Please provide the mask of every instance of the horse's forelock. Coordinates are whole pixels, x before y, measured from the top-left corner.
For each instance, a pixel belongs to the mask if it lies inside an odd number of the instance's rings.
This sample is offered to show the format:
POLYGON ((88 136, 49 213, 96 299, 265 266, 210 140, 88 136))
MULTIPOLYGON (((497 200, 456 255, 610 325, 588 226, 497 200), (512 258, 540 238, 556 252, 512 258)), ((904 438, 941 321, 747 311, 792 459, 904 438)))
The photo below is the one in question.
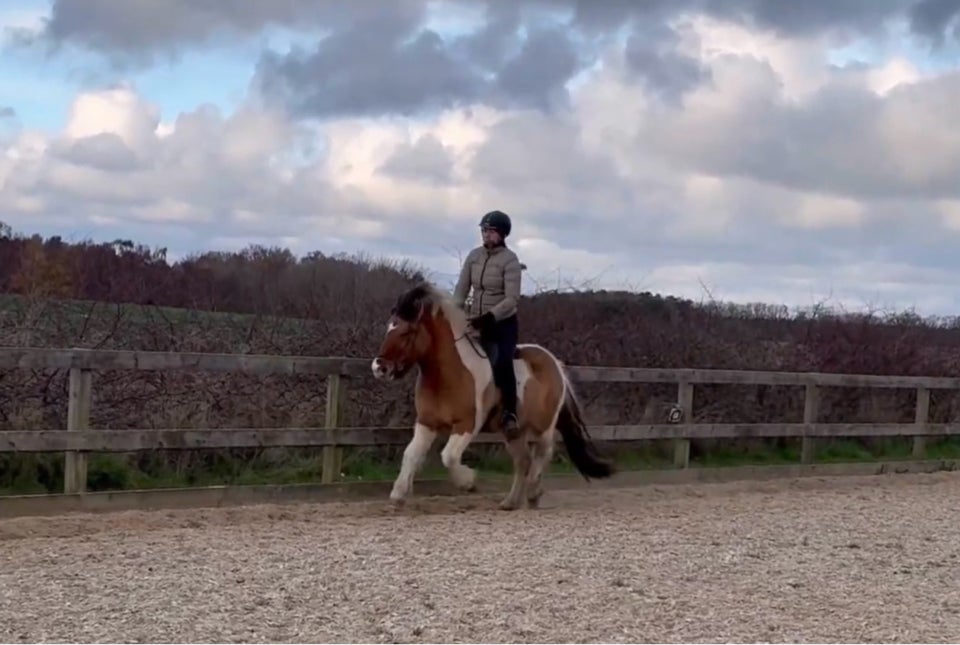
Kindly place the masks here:
POLYGON ((399 297, 393 310, 396 316, 405 321, 410 323, 415 322, 424 303, 428 295, 427 291, 422 285, 418 285, 403 294, 399 297))

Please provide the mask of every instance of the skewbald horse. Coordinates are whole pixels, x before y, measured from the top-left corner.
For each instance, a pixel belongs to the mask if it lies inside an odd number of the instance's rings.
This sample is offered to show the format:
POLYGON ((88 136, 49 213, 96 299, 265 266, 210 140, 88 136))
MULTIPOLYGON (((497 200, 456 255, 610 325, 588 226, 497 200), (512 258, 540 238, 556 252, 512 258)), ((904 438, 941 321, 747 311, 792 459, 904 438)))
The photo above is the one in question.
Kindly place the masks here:
MULTIPOLYGON (((475 471, 460 462, 465 449, 481 429, 500 430, 500 391, 493 382, 492 364, 471 331, 465 313, 431 284, 424 282, 401 294, 391 312, 384 340, 370 367, 376 378, 394 380, 402 377, 416 365, 419 369, 415 390, 416 419, 413 436, 403 454, 401 469, 389 498, 396 504, 402 504, 412 488, 413 480, 437 435, 449 435, 440 457, 454 484, 462 490, 475 490, 475 471)), ((586 431, 574 390, 558 358, 538 344, 519 344, 513 361, 517 380, 519 437, 504 437, 514 466, 511 490, 499 505, 504 510, 518 509, 525 498, 530 507, 536 507, 542 494, 542 472, 552 459, 556 432, 561 432, 567 452, 576 468, 586 479, 610 477, 614 472, 613 464, 598 454, 586 431), (532 455, 528 444, 532 438, 532 455)))

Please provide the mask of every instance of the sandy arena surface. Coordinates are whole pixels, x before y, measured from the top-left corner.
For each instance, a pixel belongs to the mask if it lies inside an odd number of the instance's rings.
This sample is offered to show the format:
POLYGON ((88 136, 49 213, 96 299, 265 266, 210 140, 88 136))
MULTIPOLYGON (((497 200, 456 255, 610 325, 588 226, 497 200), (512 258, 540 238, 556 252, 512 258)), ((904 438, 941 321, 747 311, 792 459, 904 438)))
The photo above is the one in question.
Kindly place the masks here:
POLYGON ((0 521, 0 641, 190 641, 492 642, 960 641, 960 473, 933 474, 650 487, 625 490, 547 492, 542 510, 507 513, 495 509, 497 498, 418 498, 400 512, 383 502, 123 513, 0 521))

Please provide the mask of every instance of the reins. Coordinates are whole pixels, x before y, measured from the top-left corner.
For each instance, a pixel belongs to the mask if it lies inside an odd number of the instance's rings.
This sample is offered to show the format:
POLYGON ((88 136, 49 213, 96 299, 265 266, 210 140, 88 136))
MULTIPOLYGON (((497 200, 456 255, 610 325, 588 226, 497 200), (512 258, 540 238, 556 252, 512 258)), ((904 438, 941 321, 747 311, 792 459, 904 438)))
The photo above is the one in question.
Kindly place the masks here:
POLYGON ((479 357, 483 359, 489 359, 487 353, 482 351, 472 334, 469 333, 469 327, 461 336, 455 339, 455 343, 463 339, 466 339, 471 347, 477 355, 479 357))

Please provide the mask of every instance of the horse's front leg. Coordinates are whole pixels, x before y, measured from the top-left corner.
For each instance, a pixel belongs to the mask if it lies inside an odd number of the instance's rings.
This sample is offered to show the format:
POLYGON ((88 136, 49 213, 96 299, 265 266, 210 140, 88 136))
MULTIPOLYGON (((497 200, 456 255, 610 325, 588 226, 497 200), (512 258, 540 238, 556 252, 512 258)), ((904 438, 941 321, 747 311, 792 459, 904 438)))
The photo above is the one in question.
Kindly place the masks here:
POLYGON ((423 463, 424 459, 430 448, 436 436, 436 431, 418 422, 414 427, 414 434, 404 451, 402 460, 401 471, 396 479, 389 498, 396 504, 402 504, 412 489, 413 480, 423 463))
POLYGON ((441 453, 442 464, 448 469, 453 484, 464 491, 475 491, 476 472, 471 468, 462 463, 462 456, 474 437, 474 429, 470 423, 465 426, 455 426, 441 453))

